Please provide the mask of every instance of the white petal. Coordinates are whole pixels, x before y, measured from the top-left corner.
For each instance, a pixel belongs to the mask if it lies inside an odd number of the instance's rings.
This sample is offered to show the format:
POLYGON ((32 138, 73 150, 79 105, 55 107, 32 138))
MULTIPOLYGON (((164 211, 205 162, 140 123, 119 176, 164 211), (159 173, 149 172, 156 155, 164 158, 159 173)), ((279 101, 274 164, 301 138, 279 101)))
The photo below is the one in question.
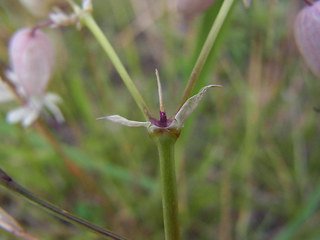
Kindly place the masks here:
POLYGON ((22 125, 25 127, 27 127, 31 125, 37 118, 39 116, 39 112, 35 110, 31 111, 29 111, 27 115, 26 115, 22 121, 22 125))
POLYGON ((132 121, 118 115, 112 115, 108 116, 97 118, 98 120, 102 119, 106 119, 114 122, 119 123, 126 126, 133 127, 138 127, 142 126, 147 127, 152 123, 148 122, 144 122, 132 121))
POLYGON ((9 101, 15 98, 14 97, 14 96, 10 90, 2 81, 1 76, 0 78, 0 102, 4 102, 9 101))
POLYGON ((64 118, 62 113, 57 105, 61 100, 60 96, 54 93, 47 93, 44 98, 44 104, 47 108, 53 115, 57 121, 61 123, 62 122, 64 121, 64 118))
POLYGON ((210 85, 203 87, 199 92, 199 93, 189 98, 180 109, 176 115, 175 114, 175 119, 178 126, 178 127, 182 127, 183 124, 185 120, 195 109, 198 105, 203 96, 203 95, 209 88, 214 87, 222 87, 219 85, 210 85))
POLYGON ((29 108, 25 107, 19 107, 19 108, 12 110, 7 114, 6 119, 9 123, 16 123, 20 121, 25 118, 28 114, 29 110, 29 108))
POLYGON ((45 105, 50 112, 52 113, 56 120, 60 123, 64 121, 64 118, 62 113, 57 105, 51 102, 49 103, 45 103, 45 105))
POLYGON ((49 93, 51 92, 47 93, 46 92, 44 99, 45 102, 48 103, 46 102, 51 102, 55 104, 61 102, 62 100, 60 96, 54 93, 49 93))

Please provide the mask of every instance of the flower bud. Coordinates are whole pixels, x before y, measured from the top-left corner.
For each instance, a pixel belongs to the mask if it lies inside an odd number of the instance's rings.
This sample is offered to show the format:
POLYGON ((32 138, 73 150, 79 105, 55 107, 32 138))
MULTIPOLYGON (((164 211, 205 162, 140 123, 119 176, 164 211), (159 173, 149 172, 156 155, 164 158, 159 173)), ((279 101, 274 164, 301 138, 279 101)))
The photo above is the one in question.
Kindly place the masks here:
POLYGON ((177 11, 187 16, 192 16, 203 11, 211 5, 215 0, 177 0, 177 11))
POLYGON ((48 83, 53 67, 53 55, 54 55, 52 42, 50 40, 45 34, 38 29, 36 30, 29 28, 23 28, 15 33, 11 38, 9 44, 9 56, 12 69, 15 75, 18 86, 22 88, 26 96, 39 95, 43 94, 48 83))
POLYGON ((296 42, 298 47, 308 66, 311 70, 316 76, 320 77, 320 1, 316 1, 311 6, 307 6, 298 13, 295 23, 294 30, 296 42))

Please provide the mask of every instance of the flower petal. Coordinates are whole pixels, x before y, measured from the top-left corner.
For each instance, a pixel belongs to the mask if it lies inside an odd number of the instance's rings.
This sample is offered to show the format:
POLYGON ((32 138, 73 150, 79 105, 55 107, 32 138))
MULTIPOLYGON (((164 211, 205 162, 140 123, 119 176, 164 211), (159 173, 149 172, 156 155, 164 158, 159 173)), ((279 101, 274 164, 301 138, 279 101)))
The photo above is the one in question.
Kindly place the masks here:
POLYGON ((21 121, 28 115, 29 109, 30 108, 24 107, 20 107, 15 109, 14 109, 8 112, 7 117, 6 115, 6 120, 10 123, 16 123, 21 121))
POLYGON ((53 114, 54 118, 60 123, 64 122, 64 118, 62 113, 58 106, 55 103, 51 102, 46 102, 45 105, 49 111, 53 114))
POLYGON ((44 101, 47 102, 51 102, 55 104, 61 102, 62 100, 60 96, 54 93, 50 92, 49 92, 45 94, 44 101))
POLYGON ((210 85, 203 87, 199 92, 199 93, 189 98, 180 109, 176 115, 175 114, 175 118, 177 126, 181 128, 185 120, 195 109, 198 105, 203 96, 203 95, 209 88, 214 87, 223 87, 220 85, 210 85))
POLYGON ((30 126, 37 118, 39 115, 39 111, 35 110, 32 110, 28 111, 27 115, 23 118, 22 123, 23 126, 26 127, 30 126))
POLYGON ((44 104, 49 111, 50 112, 52 113, 56 120, 60 123, 64 121, 64 119, 63 115, 61 111, 57 105, 57 103, 61 102, 62 101, 59 95, 58 95, 54 93, 46 93, 46 94, 44 97, 44 104))
POLYGON ((142 126, 147 127, 152 123, 148 122, 144 122, 132 121, 118 115, 112 115, 108 116, 97 118, 98 120, 105 119, 106 119, 113 122, 119 123, 126 126, 133 127, 138 127, 142 126))
POLYGON ((0 78, 0 102, 4 102, 9 101, 15 98, 14 97, 14 96, 10 90, 2 81, 1 76, 0 78))

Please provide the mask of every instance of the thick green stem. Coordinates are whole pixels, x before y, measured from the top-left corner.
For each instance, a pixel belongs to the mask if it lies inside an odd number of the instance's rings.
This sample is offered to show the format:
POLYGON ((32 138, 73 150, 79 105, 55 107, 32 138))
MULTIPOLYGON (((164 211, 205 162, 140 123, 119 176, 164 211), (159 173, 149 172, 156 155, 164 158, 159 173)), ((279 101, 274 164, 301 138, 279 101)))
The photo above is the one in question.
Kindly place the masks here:
POLYGON ((140 93, 133 82, 129 75, 115 51, 106 37, 91 15, 92 14, 88 13, 83 15, 81 19, 84 25, 90 30, 102 47, 103 49, 109 57, 115 68, 119 74, 138 106, 142 112, 146 119, 148 119, 148 110, 147 106, 140 93))
POLYGON ((165 234, 165 240, 179 240, 179 233, 178 212, 177 189, 175 169, 174 152, 174 145, 177 138, 166 132, 158 133, 155 137, 159 153, 161 178, 162 196, 163 214, 165 234))
POLYGON ((182 97, 178 106, 177 111, 181 108, 190 95, 197 80, 198 79, 204 65, 213 46, 216 40, 217 36, 220 31, 229 11, 230 11, 233 4, 234 0, 224 0, 219 12, 213 24, 206 40, 202 48, 199 56, 194 66, 185 89, 182 97))

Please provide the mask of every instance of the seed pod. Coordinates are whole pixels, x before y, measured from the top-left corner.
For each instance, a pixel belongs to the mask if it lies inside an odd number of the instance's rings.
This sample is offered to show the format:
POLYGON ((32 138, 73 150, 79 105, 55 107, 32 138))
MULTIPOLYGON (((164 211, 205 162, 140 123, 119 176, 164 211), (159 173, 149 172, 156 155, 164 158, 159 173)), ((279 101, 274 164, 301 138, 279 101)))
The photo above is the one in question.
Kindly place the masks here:
POLYGON ((9 44, 9 56, 12 69, 16 77, 17 84, 22 88, 27 96, 43 94, 48 83, 53 67, 53 55, 54 55, 52 42, 45 34, 38 29, 34 30, 30 28, 24 28, 17 31, 11 38, 9 44))
POLYGON ((316 76, 320 77, 320 1, 317 1, 301 10, 297 15, 294 28, 295 38, 297 45, 308 66, 311 70, 316 76))
POLYGON ((203 11, 211 5, 215 0, 177 0, 177 11, 187 16, 192 16, 203 11))

